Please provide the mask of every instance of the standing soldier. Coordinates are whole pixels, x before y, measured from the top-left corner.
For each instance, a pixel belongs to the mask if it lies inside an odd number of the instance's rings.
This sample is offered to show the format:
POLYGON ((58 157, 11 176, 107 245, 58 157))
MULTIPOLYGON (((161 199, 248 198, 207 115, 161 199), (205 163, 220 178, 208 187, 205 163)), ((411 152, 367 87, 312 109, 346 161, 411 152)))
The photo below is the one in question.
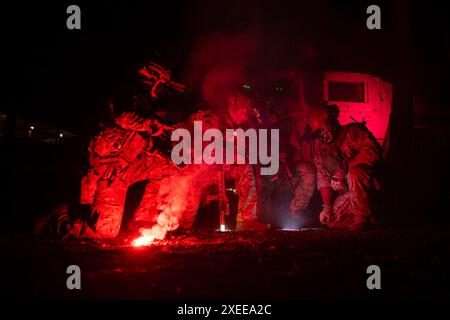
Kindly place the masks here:
POLYGON ((316 186, 316 169, 312 159, 313 147, 313 138, 309 127, 305 126, 306 122, 304 118, 297 118, 291 129, 290 138, 290 145, 292 149, 291 157, 293 165, 295 169, 294 188, 294 195, 289 207, 291 217, 295 219, 301 219, 309 205, 316 186))
POLYGON ((298 105, 294 103, 284 96, 279 94, 274 97, 270 96, 266 97, 268 107, 265 127, 279 129, 280 131, 280 172, 274 177, 267 176, 262 177, 263 191, 263 200, 262 209, 266 217, 277 226, 286 227, 297 227, 305 222, 306 212, 315 189, 316 179, 316 170, 311 158, 312 148, 312 136, 309 130, 305 130, 305 117, 298 114, 298 105))
MULTIPOLYGON (((219 179, 218 175, 223 169, 225 180, 234 180, 236 192, 239 198, 238 203, 238 213, 236 219, 238 230, 262 230, 266 229, 266 225, 262 223, 258 222, 257 209, 257 191, 256 178, 252 166, 248 164, 231 165, 223 164, 214 164, 210 165, 206 164, 192 164, 184 168, 182 174, 189 179, 190 187, 187 194, 187 200, 186 209, 182 216, 181 226, 186 229, 192 228, 194 222, 203 197, 209 187, 213 185, 218 186, 219 179)), ((219 116, 210 111, 198 111, 190 117, 186 127, 191 127, 194 121, 201 121, 203 131, 212 128, 223 129, 225 124, 219 116)))

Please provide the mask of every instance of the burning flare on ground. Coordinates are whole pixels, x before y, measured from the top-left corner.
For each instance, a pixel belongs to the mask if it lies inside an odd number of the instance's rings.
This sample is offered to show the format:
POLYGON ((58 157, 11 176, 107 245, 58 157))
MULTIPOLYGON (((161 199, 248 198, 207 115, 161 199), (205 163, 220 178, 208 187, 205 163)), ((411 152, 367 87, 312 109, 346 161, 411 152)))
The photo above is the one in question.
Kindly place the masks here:
POLYGON ((175 230, 179 227, 182 214, 186 208, 187 202, 187 196, 190 185, 190 177, 187 176, 183 177, 176 176, 178 177, 170 177, 160 183, 161 185, 157 200, 160 213, 157 219, 157 223, 150 228, 141 228, 140 230, 141 236, 132 241, 132 246, 136 247, 149 246, 155 241, 164 239, 167 233, 167 232, 175 230))
POLYGON ((150 228, 140 228, 141 236, 132 241, 132 245, 135 247, 148 246, 152 244, 155 240, 160 240, 164 238, 166 233, 166 232, 163 227, 158 224, 150 228))

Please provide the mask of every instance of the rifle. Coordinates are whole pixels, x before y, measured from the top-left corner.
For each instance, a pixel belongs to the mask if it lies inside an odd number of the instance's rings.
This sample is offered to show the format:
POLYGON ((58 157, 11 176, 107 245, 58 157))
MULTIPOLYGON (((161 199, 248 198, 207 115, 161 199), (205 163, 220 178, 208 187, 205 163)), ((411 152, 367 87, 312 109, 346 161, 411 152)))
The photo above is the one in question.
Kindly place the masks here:
POLYGON ((223 165, 220 165, 220 169, 218 173, 218 185, 219 203, 220 225, 220 231, 226 231, 226 222, 225 217, 229 215, 230 213, 228 198, 226 194, 226 187, 224 169, 223 165))
POLYGON ((366 121, 362 121, 360 122, 356 120, 353 116, 349 116, 349 117, 354 123, 364 125, 362 126, 366 126, 367 122, 366 121))

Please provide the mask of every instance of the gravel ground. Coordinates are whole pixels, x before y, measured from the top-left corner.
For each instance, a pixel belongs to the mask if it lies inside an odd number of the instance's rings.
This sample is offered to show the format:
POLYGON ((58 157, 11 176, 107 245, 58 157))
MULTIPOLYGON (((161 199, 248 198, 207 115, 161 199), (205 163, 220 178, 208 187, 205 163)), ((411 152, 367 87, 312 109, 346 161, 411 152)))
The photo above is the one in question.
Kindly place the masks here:
POLYGON ((188 234, 171 234, 168 238, 149 247, 137 248, 130 246, 131 238, 124 235, 113 241, 57 240, 40 239, 29 236, 1 236, 0 243, 5 259, 2 263, 3 286, 2 295, 10 297, 77 299, 250 299, 383 298, 450 298, 449 275, 450 229, 442 227, 426 227, 418 229, 390 229, 361 232, 335 232, 318 229, 295 231, 268 231, 259 233, 243 232, 233 232, 221 233, 209 230, 188 234), (82 275, 82 290, 68 290, 66 286, 66 267, 73 264, 80 266, 82 275), (381 290, 368 290, 366 286, 367 267, 374 264, 381 268, 381 290))

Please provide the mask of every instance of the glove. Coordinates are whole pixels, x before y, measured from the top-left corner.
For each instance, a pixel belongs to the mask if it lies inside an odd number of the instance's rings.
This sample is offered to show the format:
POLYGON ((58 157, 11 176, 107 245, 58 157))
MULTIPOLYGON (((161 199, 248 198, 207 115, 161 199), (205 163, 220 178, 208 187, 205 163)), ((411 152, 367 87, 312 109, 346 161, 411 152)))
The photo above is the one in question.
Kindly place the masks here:
POLYGON ((346 174, 344 170, 338 168, 331 178, 330 185, 333 190, 339 192, 345 191, 347 189, 346 188, 344 180, 346 174))
POLYGON ((332 207, 328 206, 325 205, 323 209, 320 213, 319 215, 320 223, 326 225, 327 225, 331 222, 332 214, 332 207))

